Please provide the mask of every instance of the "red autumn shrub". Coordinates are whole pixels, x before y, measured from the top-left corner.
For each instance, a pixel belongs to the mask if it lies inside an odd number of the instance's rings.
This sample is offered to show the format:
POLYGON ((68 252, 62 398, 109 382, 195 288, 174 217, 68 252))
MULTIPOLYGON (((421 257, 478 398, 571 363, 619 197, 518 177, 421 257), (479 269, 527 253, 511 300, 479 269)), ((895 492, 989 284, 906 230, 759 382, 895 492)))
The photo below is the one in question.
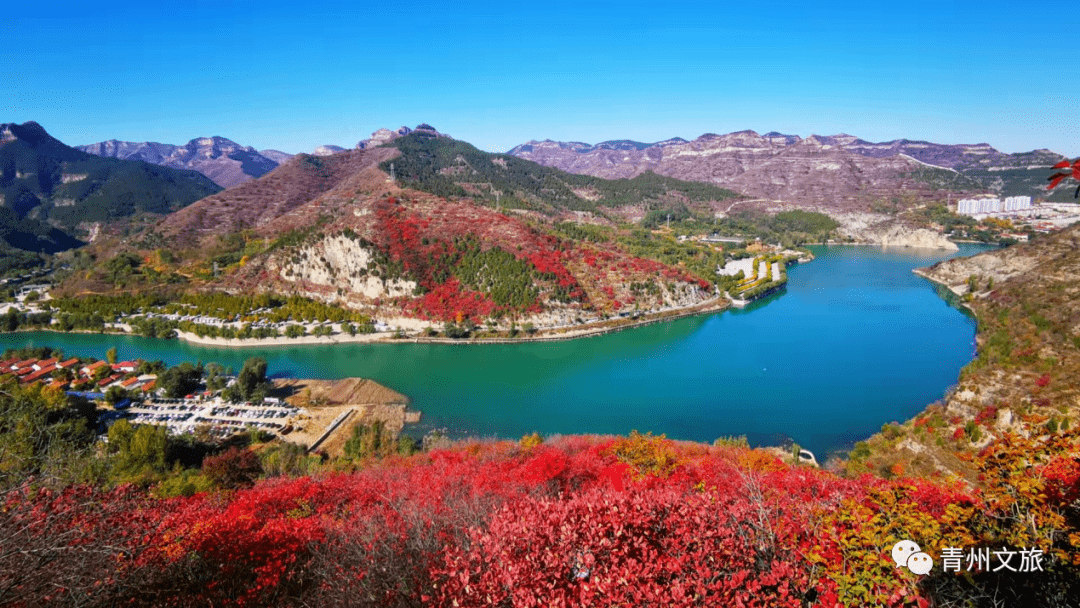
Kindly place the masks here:
POLYGON ((749 516, 750 505, 739 497, 696 494, 658 488, 616 494, 595 490, 560 500, 508 504, 495 515, 487 530, 471 529, 467 548, 452 546, 444 550, 444 565, 434 572, 439 582, 433 600, 437 605, 474 606, 500 605, 531 606, 561 605, 582 606, 602 604, 684 606, 724 605, 800 607, 803 593, 811 584, 808 570, 789 559, 782 559, 775 547, 757 544, 742 522, 749 516))

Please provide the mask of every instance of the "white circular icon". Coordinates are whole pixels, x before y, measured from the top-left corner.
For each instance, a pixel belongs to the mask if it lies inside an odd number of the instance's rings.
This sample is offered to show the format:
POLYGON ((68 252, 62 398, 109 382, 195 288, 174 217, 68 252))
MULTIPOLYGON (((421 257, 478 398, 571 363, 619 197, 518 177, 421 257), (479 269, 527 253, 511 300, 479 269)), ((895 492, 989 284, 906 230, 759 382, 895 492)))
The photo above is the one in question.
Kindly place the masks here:
POLYGON ((900 567, 907 565, 907 561, 912 555, 921 551, 919 545, 910 540, 902 540, 894 545, 892 549, 892 557, 897 566, 900 567))
POLYGON ((906 564, 909 570, 913 573, 919 575, 924 575, 929 573, 933 567, 933 560, 929 555, 923 552, 916 552, 908 557, 906 564))

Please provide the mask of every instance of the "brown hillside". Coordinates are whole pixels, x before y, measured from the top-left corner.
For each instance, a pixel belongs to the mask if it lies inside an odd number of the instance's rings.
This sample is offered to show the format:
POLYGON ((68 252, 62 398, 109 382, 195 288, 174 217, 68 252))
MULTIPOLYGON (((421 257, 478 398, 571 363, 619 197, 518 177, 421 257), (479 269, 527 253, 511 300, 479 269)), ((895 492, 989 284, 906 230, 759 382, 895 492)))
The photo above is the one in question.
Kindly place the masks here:
POLYGON ((206 198, 166 218, 155 230, 174 246, 185 249, 206 245, 211 237, 260 227, 312 201, 367 168, 371 168, 399 153, 396 149, 376 148, 368 150, 353 150, 327 157, 300 155, 288 161, 266 176, 206 198))

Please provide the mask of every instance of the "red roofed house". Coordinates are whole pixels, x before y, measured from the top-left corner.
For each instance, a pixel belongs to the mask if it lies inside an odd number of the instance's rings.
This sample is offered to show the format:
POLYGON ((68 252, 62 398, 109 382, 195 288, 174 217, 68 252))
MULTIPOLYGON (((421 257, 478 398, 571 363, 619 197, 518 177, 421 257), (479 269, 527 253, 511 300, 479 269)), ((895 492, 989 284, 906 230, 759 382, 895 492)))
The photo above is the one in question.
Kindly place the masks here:
POLYGON ((62 369, 67 368, 79 363, 79 358, 72 358, 70 359, 56 364, 56 367, 62 369))
POLYGON ((99 360, 94 363, 84 366, 80 369, 80 373, 85 376, 92 376, 94 372, 107 364, 107 361, 99 360))
POLYGON ((27 368, 32 372, 20 378, 20 382, 27 383, 33 382, 48 376, 50 374, 55 370, 55 366, 50 365, 39 370, 33 370, 33 368, 27 368))
POLYGON ((19 370, 30 367, 37 362, 37 358, 33 359, 29 359, 17 362, 12 364, 11 367, 12 370, 19 370))
POLYGON ((45 360, 39 361, 33 365, 35 370, 40 370, 45 367, 51 366, 55 366, 59 361, 59 359, 55 357, 45 360))
POLYGON ((102 388, 110 386, 114 383, 118 383, 117 381, 122 378, 123 374, 114 374, 104 378, 98 382, 98 386, 102 388))
POLYGON ((128 373, 134 372, 138 367, 138 363, 134 361, 124 361, 112 365, 113 371, 128 373))

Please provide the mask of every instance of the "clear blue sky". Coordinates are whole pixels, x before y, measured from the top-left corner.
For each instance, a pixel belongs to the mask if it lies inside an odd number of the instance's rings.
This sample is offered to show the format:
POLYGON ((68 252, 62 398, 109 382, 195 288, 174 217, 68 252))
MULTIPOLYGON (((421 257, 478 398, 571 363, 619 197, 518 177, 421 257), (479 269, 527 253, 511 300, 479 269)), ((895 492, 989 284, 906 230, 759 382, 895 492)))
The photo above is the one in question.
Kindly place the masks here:
POLYGON ((595 142, 625 138, 647 141, 750 129, 802 135, 849 133, 877 142, 904 137, 946 143, 988 143, 1008 153, 1045 147, 1070 156, 1080 155, 1080 82, 1073 71, 1079 46, 1066 5, 992 2, 858 2, 845 9, 803 2, 507 2, 397 2, 369 3, 182 1, 172 3, 112 2, 102 6, 12 3, 0 15, 0 123, 36 120, 60 140, 75 145, 110 139, 183 143, 197 136, 222 135, 245 145, 299 152, 327 143, 350 147, 378 128, 426 123, 488 151, 503 151, 533 138, 595 142))

